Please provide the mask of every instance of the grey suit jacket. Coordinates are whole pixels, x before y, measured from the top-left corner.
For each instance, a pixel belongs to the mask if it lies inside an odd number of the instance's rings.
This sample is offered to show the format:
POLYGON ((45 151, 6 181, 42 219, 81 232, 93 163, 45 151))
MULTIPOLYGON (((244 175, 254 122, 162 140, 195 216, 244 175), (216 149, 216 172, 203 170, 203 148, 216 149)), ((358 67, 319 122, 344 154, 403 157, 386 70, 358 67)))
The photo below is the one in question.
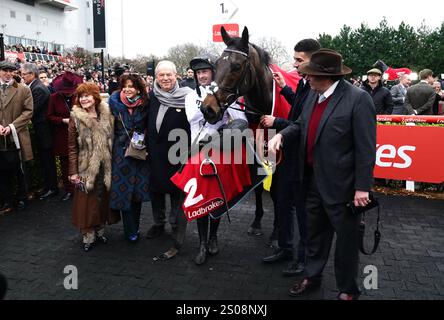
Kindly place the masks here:
POLYGON ((432 108, 434 103, 435 97, 435 92, 432 86, 423 82, 421 82, 408 88, 405 101, 405 106, 408 114, 415 114, 414 110, 416 110, 417 114, 428 115, 432 115, 432 108))
MULTIPOLYGON (((322 199, 328 204, 345 203, 353 199, 355 190, 370 191, 373 183, 373 171, 376 154, 376 113, 373 101, 369 94, 341 79, 323 114, 317 131, 314 148, 314 161, 313 166, 314 174, 322 199)), ((299 180, 303 180, 306 155, 306 145, 309 123, 318 95, 312 91, 306 99, 302 113, 299 119, 281 132, 284 139, 284 147, 288 148, 289 144, 294 145, 299 145, 298 159, 299 171, 299 180)))
POLYGON ((404 92, 404 86, 401 84, 397 84, 392 87, 391 90, 392 99, 395 105, 404 105, 404 100, 406 93, 406 88, 404 92))

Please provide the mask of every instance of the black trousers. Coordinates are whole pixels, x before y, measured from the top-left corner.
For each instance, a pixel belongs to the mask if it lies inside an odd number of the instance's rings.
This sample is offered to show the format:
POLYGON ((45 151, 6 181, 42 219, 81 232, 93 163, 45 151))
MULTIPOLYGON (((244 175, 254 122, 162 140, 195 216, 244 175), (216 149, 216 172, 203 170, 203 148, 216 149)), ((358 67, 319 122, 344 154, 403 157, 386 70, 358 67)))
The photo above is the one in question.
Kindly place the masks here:
POLYGON ((131 205, 130 210, 126 211, 121 211, 122 218, 123 222, 125 237, 128 238, 131 236, 136 236, 139 232, 140 218, 142 203, 140 202, 132 202, 131 205))
POLYGON ((345 203, 330 205, 325 203, 321 196, 313 173, 306 174, 307 196, 306 203, 307 225, 307 249, 306 266, 304 272, 306 277, 316 280, 320 280, 324 268, 328 260, 333 238, 335 231, 337 236, 334 260, 335 273, 336 281, 339 292, 351 294, 359 294, 358 277, 359 254, 358 241, 358 234, 359 216, 353 215, 351 211, 347 208, 345 203))
POLYGON ((38 147, 38 152, 40 160, 40 166, 41 176, 43 177, 45 190, 58 190, 57 175, 55 159, 53 155, 52 149, 47 149, 38 147))
POLYGON ((17 188, 16 199, 19 201, 27 201, 27 184, 25 170, 25 164, 17 163, 15 166, 10 168, 10 170, 2 170, 0 167, 0 194, 2 198, 4 203, 12 204, 14 200, 14 178, 17 177, 17 188))
POLYGON ((207 215, 200 218, 196 219, 197 224, 200 243, 207 243, 208 239, 208 223, 210 226, 209 230, 210 228, 209 236, 210 238, 217 237, 217 233, 220 222, 220 219, 213 219, 208 216, 210 215, 207 215))
POLYGON ((279 185, 277 195, 276 207, 278 219, 278 244, 280 248, 293 249, 295 240, 294 221, 295 215, 297 222, 299 235, 299 239, 296 250, 296 258, 298 262, 305 263, 307 235, 306 226, 306 212, 305 208, 306 192, 301 182, 290 181, 283 176, 280 176, 279 185))
MULTIPOLYGON (((173 244, 177 249, 181 248, 184 242, 186 233, 187 224, 187 220, 184 213, 182 209, 182 205, 184 200, 184 193, 178 189, 178 191, 173 193, 169 193, 171 208, 169 214, 168 221, 173 229, 172 235, 173 239, 173 244)), ((156 192, 151 191, 151 202, 153 213, 153 217, 155 225, 164 225, 166 222, 166 193, 162 193, 156 192)))
POLYGON ((177 220, 178 214, 181 208, 182 203, 180 201, 181 197, 181 193, 180 191, 173 193, 168 194, 164 193, 155 192, 151 191, 151 202, 153 214, 153 217, 155 225, 164 225, 166 222, 166 196, 169 195, 170 199, 170 210, 168 218, 168 222, 170 223, 172 227, 177 227, 177 220))
POLYGON ((40 165, 41 177, 43 178, 44 186, 45 190, 58 190, 58 182, 57 175, 55 158, 53 154, 53 144, 52 140, 53 134, 52 127, 47 121, 41 122, 33 123, 35 134, 35 140, 37 148, 37 153, 40 161, 40 165))

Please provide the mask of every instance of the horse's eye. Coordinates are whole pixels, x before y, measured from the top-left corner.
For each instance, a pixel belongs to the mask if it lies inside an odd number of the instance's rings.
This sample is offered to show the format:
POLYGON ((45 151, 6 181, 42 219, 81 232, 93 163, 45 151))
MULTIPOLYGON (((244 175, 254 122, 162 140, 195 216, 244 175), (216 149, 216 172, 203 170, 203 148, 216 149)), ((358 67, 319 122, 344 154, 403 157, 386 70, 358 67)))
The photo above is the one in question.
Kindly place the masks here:
POLYGON ((241 69, 241 65, 237 63, 233 63, 232 65, 231 63, 231 67, 232 71, 239 71, 241 69))

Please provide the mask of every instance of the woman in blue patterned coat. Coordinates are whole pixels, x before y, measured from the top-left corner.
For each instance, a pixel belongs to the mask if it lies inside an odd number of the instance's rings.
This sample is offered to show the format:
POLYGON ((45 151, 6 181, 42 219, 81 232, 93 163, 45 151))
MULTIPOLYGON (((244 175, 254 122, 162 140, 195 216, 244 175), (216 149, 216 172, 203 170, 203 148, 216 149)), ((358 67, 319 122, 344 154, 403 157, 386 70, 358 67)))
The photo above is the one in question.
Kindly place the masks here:
POLYGON ((148 99, 144 84, 140 76, 133 74, 126 74, 121 76, 120 81, 120 88, 110 96, 109 103, 111 111, 115 118, 115 124, 112 161, 112 182, 110 194, 110 208, 121 212, 124 227, 125 237, 131 242, 136 242, 139 238, 139 225, 142 202, 146 202, 150 200, 149 193, 149 166, 147 160, 141 160, 130 157, 125 157, 125 153, 133 136, 140 135, 142 142, 146 131, 146 120, 148 109, 148 99))

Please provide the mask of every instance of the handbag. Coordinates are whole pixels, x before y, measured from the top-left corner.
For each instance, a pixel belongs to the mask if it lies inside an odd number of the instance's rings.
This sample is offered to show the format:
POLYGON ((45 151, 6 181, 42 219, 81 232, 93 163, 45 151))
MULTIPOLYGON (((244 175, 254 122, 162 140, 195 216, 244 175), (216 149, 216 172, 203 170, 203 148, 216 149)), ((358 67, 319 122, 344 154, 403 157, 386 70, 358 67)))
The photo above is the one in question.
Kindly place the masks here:
POLYGON ((139 160, 146 160, 147 156, 146 146, 144 146, 140 147, 133 143, 133 142, 123 121, 121 114, 119 112, 119 117, 125 131, 130 141, 129 145, 126 149, 125 154, 124 156, 139 160))
POLYGON ((366 206, 362 207, 356 207, 352 201, 346 205, 351 209, 352 213, 357 215, 362 214, 362 217, 360 222, 358 231, 359 233, 359 250, 365 255, 371 255, 375 253, 378 247, 381 238, 381 234, 379 230, 380 214, 380 208, 378 199, 370 193, 369 196, 370 202, 366 206), (376 229, 374 232, 374 242, 372 250, 369 253, 365 248, 364 244, 365 232, 365 214, 373 209, 377 209, 377 224, 376 229))

